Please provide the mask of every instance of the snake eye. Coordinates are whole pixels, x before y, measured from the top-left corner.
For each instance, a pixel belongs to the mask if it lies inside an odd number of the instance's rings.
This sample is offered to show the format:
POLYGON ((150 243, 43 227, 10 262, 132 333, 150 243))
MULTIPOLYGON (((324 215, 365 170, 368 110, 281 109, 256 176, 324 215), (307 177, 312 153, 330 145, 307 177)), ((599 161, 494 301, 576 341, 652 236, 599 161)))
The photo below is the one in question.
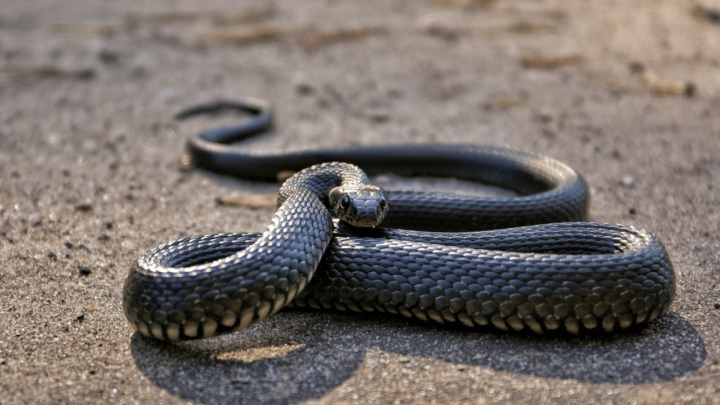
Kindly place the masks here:
POLYGON ((381 200, 379 204, 380 209, 383 210, 384 210, 386 206, 386 202, 385 200, 381 200))
POLYGON ((348 196, 344 196, 340 203, 341 210, 342 209, 346 211, 347 211, 350 206, 350 200, 348 196))

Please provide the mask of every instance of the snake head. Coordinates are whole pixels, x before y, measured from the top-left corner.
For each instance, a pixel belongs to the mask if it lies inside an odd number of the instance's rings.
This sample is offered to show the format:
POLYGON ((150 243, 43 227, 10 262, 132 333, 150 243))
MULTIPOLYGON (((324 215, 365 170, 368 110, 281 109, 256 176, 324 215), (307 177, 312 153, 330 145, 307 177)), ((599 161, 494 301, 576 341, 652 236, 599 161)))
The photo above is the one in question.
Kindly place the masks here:
POLYGON ((388 197, 384 189, 373 185, 358 185, 351 188, 342 186, 331 189, 328 195, 331 208, 336 217, 349 224, 358 227, 374 227, 379 225, 385 217, 389 209, 388 197))

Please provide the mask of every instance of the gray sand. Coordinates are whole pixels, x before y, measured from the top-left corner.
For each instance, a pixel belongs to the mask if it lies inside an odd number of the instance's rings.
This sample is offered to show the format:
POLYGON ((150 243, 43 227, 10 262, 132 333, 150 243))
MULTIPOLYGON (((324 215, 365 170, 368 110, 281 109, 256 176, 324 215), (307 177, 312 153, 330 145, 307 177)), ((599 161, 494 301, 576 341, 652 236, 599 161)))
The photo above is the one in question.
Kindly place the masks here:
MULTIPOLYGON (((718 247, 720 150, 720 4, 679 1, 500 1, 461 6, 471 1, 277 1, 269 8, 250 1, 135 1, 4 1, 0 14, 0 403, 521 403, 720 403, 720 308, 718 247), (172 345, 141 337, 126 321, 121 308, 122 286, 131 263, 144 250, 183 236, 215 232, 264 230, 274 209, 218 206, 218 197, 274 192, 278 186, 241 181, 181 166, 185 138, 193 131, 238 119, 230 116, 175 122, 172 114, 194 103, 252 95, 270 100, 277 109, 277 129, 249 143, 249 149, 343 146, 349 144, 446 142, 507 145, 552 156, 579 170, 592 187, 593 219, 645 227, 665 242, 678 274, 678 296, 668 315, 641 330, 599 338, 553 339, 446 328, 392 317, 313 311, 285 311, 245 331, 218 339, 172 345)), ((467 192, 461 183, 449 183, 454 191, 467 192)))

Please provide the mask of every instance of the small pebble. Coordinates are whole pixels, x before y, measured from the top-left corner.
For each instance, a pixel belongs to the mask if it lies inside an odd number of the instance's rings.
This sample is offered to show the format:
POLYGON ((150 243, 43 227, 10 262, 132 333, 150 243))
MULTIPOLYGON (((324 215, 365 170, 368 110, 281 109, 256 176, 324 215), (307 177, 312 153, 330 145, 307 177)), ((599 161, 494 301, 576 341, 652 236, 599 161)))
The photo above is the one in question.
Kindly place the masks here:
POLYGON ((634 178, 630 176, 626 176, 621 180, 620 184, 625 187, 630 187, 634 185, 634 178))
POLYGON ((91 269, 87 266, 79 266, 79 272, 81 276, 89 276, 91 273, 91 269))
POLYGON ((386 111, 381 110, 377 110, 375 111, 371 111, 368 113, 368 117, 372 122, 379 123, 383 123, 388 121, 390 117, 390 114, 386 111))
POLYGON ((296 86, 296 92, 301 95, 310 95, 314 93, 314 91, 313 87, 308 84, 301 83, 296 86))
POLYGON ((76 319, 79 321, 83 321, 85 317, 85 314, 83 313, 81 313, 77 315, 76 319))
POLYGON ((716 303, 713 304, 715 305, 713 305, 715 309, 720 309, 720 302, 716 303))
POLYGON ((635 208, 630 208, 629 210, 629 214, 631 215, 635 215, 637 212, 635 208))
POLYGON ((536 114, 535 118, 542 123, 545 124, 551 123, 553 120, 553 116, 549 114, 543 113, 540 113, 536 114))
POLYGON ((92 205, 88 203, 81 203, 83 204, 79 204, 74 208, 78 211, 84 212, 88 212, 92 210, 92 205))
POLYGON ((685 88, 684 95, 689 98, 690 98, 694 97, 697 93, 697 85, 691 82, 689 82, 685 84, 685 88))
POLYGON ((73 248, 73 244, 70 242, 65 242, 64 245, 66 248, 71 249, 73 248))
POLYGON ((118 54, 114 52, 107 50, 103 50, 98 54, 98 59, 99 57, 100 61, 106 64, 113 64, 117 62, 119 58, 118 54))

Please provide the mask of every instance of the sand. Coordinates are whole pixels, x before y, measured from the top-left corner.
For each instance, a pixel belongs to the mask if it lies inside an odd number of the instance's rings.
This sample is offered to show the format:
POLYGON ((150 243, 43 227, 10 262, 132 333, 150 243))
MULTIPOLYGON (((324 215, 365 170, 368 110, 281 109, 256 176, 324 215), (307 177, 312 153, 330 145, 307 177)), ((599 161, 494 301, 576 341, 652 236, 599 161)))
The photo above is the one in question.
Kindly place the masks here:
MULTIPOLYGON (((544 403, 595 404, 720 403, 720 255, 718 251, 720 149, 720 3, 679 1, 402 1, 278 0, 265 5, 247 1, 37 1, 3 3, 0 17, 0 403, 318 403, 544 403), (329 311, 285 311, 245 331, 217 339, 173 345, 148 339, 133 330, 122 313, 121 292, 129 267, 142 251, 183 236, 226 231, 263 231, 274 209, 219 206, 217 198, 274 192, 278 185, 237 180, 182 165, 185 138, 194 131, 239 119, 228 115, 176 122, 172 114, 197 102, 257 96, 272 102, 278 116, 275 130, 248 143, 249 150, 372 144, 443 142, 506 145, 554 157, 576 168, 591 185, 593 219, 647 228, 666 245, 678 276, 677 297, 669 313, 644 329, 597 338, 542 338, 436 326, 383 315, 361 316, 329 311)), ((449 182, 454 191, 467 192, 461 183, 449 182)))

